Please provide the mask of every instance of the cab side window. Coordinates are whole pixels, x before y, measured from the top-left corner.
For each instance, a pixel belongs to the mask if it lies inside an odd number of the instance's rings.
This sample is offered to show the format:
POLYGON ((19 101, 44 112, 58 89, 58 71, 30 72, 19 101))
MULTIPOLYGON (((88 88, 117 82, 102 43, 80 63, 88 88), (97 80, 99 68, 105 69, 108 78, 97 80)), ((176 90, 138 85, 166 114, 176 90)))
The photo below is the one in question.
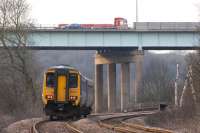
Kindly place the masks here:
POLYGON ((78 86, 78 75, 74 73, 70 73, 69 76, 69 85, 68 83, 69 87, 70 88, 77 88, 78 86))

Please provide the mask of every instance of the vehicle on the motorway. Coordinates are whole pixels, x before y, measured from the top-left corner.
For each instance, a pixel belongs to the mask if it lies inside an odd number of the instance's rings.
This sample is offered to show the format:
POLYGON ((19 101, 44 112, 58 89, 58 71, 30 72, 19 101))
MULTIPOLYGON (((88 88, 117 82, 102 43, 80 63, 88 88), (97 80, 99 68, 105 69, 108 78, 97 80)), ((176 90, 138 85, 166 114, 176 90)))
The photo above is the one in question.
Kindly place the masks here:
POLYGON ((56 29, 128 29, 127 19, 119 17, 115 18, 114 19, 114 24, 74 24, 76 23, 72 24, 59 24, 57 28, 56 26, 56 29))
POLYGON ((47 116, 50 116, 50 119, 54 119, 60 117, 65 117, 82 116, 80 115, 86 116, 91 113, 93 102, 93 82, 89 79, 85 77, 76 69, 70 66, 65 65, 61 65, 59 66, 55 66, 48 68, 44 75, 43 88, 42 99, 44 106, 44 110, 47 116))

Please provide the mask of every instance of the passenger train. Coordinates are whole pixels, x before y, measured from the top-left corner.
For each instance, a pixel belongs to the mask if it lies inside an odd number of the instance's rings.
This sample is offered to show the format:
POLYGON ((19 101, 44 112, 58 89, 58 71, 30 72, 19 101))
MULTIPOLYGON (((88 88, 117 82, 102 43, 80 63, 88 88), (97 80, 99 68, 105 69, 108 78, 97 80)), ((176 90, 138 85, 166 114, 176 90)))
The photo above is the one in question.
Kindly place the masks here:
POLYGON ((118 18, 114 18, 114 24, 59 24, 58 27, 55 28, 62 29, 128 29, 128 27, 127 20, 125 18, 117 17, 118 18))
POLYGON ((70 66, 65 65, 61 65, 59 66, 55 66, 48 68, 46 72, 44 74, 43 86, 42 99, 44 106, 44 110, 47 116, 50 116, 51 121, 52 120, 59 117, 61 117, 82 116, 80 115, 86 116, 91 112, 93 103, 93 82, 89 79, 85 77, 76 69, 70 66))

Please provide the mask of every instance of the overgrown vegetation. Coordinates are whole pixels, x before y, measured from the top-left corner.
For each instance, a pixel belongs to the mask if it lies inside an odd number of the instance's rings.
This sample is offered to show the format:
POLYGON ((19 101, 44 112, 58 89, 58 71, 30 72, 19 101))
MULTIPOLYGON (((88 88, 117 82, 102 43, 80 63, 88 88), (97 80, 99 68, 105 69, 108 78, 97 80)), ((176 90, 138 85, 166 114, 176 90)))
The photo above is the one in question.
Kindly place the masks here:
MULTIPOLYGON (((145 118, 146 124, 147 122, 150 126, 157 127, 165 128, 173 130, 177 132, 184 133, 199 133, 200 131, 199 124, 200 126, 200 119, 199 117, 195 117, 195 115, 191 113, 181 109, 178 109, 174 110, 169 110, 155 114, 145 118)), ((190 111, 192 111, 191 109, 190 111)))
POLYGON ((186 57, 186 61, 189 67, 190 65, 192 68, 192 79, 193 83, 192 83, 195 90, 195 94, 193 95, 196 95, 197 99, 196 103, 197 102, 198 105, 200 102, 200 51, 196 51, 195 53, 191 54, 186 57))
POLYGON ((31 51, 26 48, 27 44, 27 29, 31 24, 28 18, 28 12, 29 6, 25 0, 0 0, 0 47, 1 45, 0 54, 0 96, 1 94, 0 101, 0 114, 4 114, 13 116, 17 119, 23 118, 27 116, 36 115, 41 111, 39 105, 38 107, 39 93, 38 84, 36 83, 37 79, 37 74, 38 64, 35 59, 31 51))
MULTIPOLYGON (((180 68, 180 72, 183 74, 179 77, 183 80, 183 75, 185 75, 184 69, 185 67, 185 63, 182 55, 178 55, 175 53, 170 53, 172 54, 156 55, 150 54, 144 57, 147 57, 145 61, 143 77, 142 85, 140 88, 139 97, 139 101, 142 102, 153 102, 160 103, 158 102, 169 104, 174 104, 174 84, 176 76, 176 66, 178 63, 181 67, 180 68)), ((180 80, 179 89, 183 86, 182 82, 180 80)))
POLYGON ((153 126, 157 126, 171 129, 185 133, 195 133, 200 132, 200 128, 199 127, 200 123, 200 119, 199 115, 200 111, 199 109, 200 93, 200 77, 199 79, 200 71, 200 52, 196 50, 196 52, 186 55, 185 58, 187 70, 187 71, 191 72, 184 77, 185 84, 183 81, 180 89, 180 85, 179 87, 179 98, 180 102, 178 107, 173 107, 169 108, 165 111, 151 116, 146 119, 146 122, 153 126), (182 95, 182 100, 180 100, 180 95, 182 95))

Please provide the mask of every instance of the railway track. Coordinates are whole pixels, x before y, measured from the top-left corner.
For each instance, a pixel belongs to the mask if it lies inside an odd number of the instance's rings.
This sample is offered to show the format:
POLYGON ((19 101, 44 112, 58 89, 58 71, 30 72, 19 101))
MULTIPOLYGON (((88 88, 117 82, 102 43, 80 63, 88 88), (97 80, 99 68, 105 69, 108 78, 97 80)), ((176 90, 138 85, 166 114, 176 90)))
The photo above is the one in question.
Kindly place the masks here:
MULTIPOLYGON (((148 107, 137 108, 130 111, 126 112, 127 114, 132 112, 136 112, 147 111, 159 110, 158 105, 154 105, 156 106, 149 106, 151 107, 146 106, 148 107)), ((88 115, 88 117, 101 116, 117 115, 123 114, 125 113, 102 113, 104 114, 100 113, 96 113, 88 115)))
MULTIPOLYGON (((46 120, 43 120, 39 121, 34 124, 33 125, 31 129, 31 133, 42 133, 41 129, 40 129, 42 125, 46 123, 50 122, 52 121, 46 120)), ((68 130, 69 132, 70 133, 85 133, 81 131, 73 126, 70 121, 66 121, 68 122, 64 122, 66 123, 65 126, 68 130)))
POLYGON ((159 128, 147 127, 141 125, 130 123, 125 122, 125 120, 137 117, 141 117, 153 114, 154 113, 156 113, 156 111, 142 111, 134 114, 129 115, 125 115, 114 117, 107 118, 99 121, 99 125, 102 127, 112 130, 116 132, 127 133, 158 133, 175 133, 172 131, 168 130, 159 128))
MULTIPOLYGON (((109 113, 102 116, 106 116, 106 118, 104 117, 99 120, 98 123, 100 126, 114 131, 114 132, 129 133, 174 133, 171 131, 159 128, 147 127, 141 125, 130 123, 125 122, 125 120, 132 119, 130 118, 142 117, 153 114, 157 112, 158 112, 158 108, 142 108, 144 109, 136 110, 134 111, 136 112, 122 113, 109 113)), ((49 122, 53 122, 48 120, 43 119, 43 120, 37 122, 33 125, 31 129, 31 133, 42 133, 42 125, 49 122)), ((61 124, 65 123, 64 124, 64 129, 65 127, 67 131, 65 132, 79 133, 83 133, 85 132, 81 131, 72 125, 72 122, 68 121, 66 121, 61 124)), ((91 117, 94 116, 100 116, 103 114, 94 114, 96 115, 91 115, 91 117)), ((44 129, 45 125, 44 127, 43 125, 43 131, 44 129)), ((52 125, 51 123, 50 126, 52 125)))

